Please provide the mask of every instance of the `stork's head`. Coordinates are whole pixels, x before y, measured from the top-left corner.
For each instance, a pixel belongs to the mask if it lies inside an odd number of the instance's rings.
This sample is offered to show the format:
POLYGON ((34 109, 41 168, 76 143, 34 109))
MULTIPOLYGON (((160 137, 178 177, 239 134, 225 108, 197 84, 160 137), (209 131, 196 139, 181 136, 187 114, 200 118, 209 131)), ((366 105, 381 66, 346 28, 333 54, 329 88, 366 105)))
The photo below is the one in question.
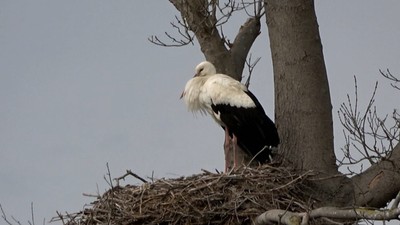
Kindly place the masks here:
POLYGON ((202 76, 204 76, 216 74, 216 70, 215 66, 211 63, 207 61, 204 61, 202 62, 196 66, 195 71, 196 72, 195 77, 202 76))

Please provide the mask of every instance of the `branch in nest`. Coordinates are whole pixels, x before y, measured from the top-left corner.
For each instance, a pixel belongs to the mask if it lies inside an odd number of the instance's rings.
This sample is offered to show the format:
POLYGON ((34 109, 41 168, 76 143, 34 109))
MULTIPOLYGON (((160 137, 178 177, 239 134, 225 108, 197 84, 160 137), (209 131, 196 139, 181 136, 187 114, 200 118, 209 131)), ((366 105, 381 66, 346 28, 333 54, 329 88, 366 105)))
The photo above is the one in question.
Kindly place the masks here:
POLYGON ((279 224, 290 225, 305 225, 309 224, 309 220, 318 218, 333 219, 350 220, 354 221, 362 219, 373 220, 386 220, 399 219, 400 213, 400 208, 398 208, 387 210, 370 209, 366 208, 360 208, 344 209, 333 207, 321 207, 307 212, 297 213, 279 209, 269 210, 265 212, 256 218, 255 223, 257 225, 279 224))
POLYGON ((119 177, 113 179, 117 182, 117 186, 120 186, 119 183, 120 180, 125 180, 126 177, 129 176, 129 175, 134 177, 138 179, 144 183, 148 183, 145 179, 132 172, 131 170, 126 170, 126 173, 123 175, 119 177))

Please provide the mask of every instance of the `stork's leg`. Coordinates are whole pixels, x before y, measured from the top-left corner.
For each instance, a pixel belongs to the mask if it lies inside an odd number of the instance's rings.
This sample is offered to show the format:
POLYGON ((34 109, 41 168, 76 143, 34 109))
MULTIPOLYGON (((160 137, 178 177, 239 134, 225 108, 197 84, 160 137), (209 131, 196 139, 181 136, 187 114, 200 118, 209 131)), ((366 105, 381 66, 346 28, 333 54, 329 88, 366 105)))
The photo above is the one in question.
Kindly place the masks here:
POLYGON ((230 169, 232 160, 231 157, 232 153, 231 149, 232 145, 230 135, 229 137, 229 132, 228 128, 225 128, 225 140, 224 144, 225 162, 225 172, 228 172, 230 169))
POLYGON ((232 160, 234 160, 233 165, 234 163, 233 167, 236 169, 238 169, 240 165, 239 166, 239 161, 238 157, 239 155, 237 143, 237 138, 235 134, 233 134, 232 143, 231 143, 233 150, 233 155, 234 159, 232 160))

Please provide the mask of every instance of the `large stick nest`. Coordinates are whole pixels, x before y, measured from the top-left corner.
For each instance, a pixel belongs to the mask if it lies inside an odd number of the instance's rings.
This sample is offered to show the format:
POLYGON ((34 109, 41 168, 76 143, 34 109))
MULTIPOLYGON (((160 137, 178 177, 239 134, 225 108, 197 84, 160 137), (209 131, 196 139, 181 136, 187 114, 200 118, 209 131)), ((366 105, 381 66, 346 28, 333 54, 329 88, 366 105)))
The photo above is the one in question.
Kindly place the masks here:
POLYGON ((86 209, 78 213, 63 215, 59 215, 59 219, 65 224, 71 225, 84 224, 88 225, 97 224, 125 224, 129 225, 140 224, 252 224, 253 219, 262 213, 270 209, 286 209, 293 212, 298 212, 306 210, 309 200, 305 192, 306 184, 305 179, 310 173, 297 174, 289 169, 265 165, 258 168, 246 168, 240 171, 222 174, 205 171, 201 174, 173 179, 161 179, 138 186, 130 185, 113 187, 101 196, 86 209))

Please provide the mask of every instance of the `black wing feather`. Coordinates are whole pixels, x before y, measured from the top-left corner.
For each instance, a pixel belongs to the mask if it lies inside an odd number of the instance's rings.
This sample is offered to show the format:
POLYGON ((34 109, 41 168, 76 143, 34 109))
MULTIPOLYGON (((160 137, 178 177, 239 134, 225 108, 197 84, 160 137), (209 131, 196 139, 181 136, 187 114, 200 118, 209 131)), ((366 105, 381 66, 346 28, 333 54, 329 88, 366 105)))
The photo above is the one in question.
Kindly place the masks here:
POLYGON ((268 160, 271 153, 270 147, 276 147, 280 142, 276 127, 270 118, 266 115, 264 110, 255 96, 249 91, 245 92, 255 103, 256 107, 249 108, 232 106, 228 104, 212 104, 212 108, 215 113, 219 114, 221 120, 227 127, 230 133, 230 135, 235 134, 239 146, 253 157, 258 153, 255 159, 260 162, 263 163, 268 160), (263 152, 259 153, 263 148, 263 152))

